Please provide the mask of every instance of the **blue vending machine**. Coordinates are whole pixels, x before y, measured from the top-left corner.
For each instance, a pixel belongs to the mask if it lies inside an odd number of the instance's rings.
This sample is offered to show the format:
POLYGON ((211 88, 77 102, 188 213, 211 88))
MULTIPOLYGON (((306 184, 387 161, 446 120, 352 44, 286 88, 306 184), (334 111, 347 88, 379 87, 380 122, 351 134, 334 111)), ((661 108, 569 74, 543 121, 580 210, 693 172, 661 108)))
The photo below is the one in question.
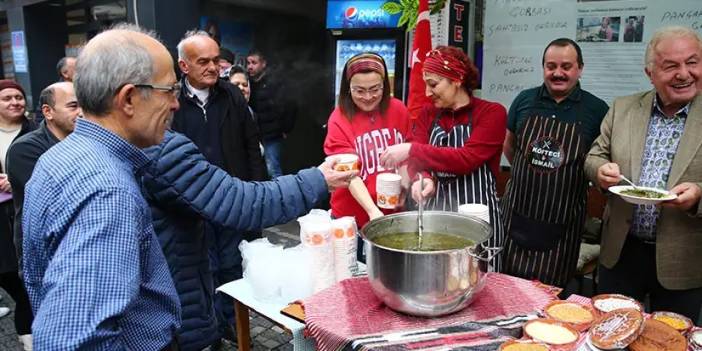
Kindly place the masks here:
POLYGON ((334 42, 333 49, 334 74, 335 80, 334 88, 335 104, 338 100, 338 94, 342 71, 347 60, 358 53, 369 51, 374 52, 383 57, 387 65, 392 95, 400 99, 404 99, 405 85, 405 51, 407 36, 403 28, 396 27, 401 15, 389 15, 380 7, 387 1, 383 0, 328 0, 327 9, 326 26, 330 33, 334 42))

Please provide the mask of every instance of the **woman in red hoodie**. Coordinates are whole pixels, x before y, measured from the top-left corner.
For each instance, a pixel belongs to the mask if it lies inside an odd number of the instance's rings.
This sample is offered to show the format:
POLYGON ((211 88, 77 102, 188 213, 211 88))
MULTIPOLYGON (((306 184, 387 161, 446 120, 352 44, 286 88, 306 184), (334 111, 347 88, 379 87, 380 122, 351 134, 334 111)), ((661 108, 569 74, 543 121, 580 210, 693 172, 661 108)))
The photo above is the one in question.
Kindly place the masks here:
POLYGON ((376 205, 376 175, 385 172, 396 172, 396 167, 383 167, 380 163, 380 156, 389 146, 402 143, 408 134, 409 113, 401 101, 390 96, 390 85, 385 62, 379 55, 372 53, 361 53, 351 58, 346 64, 342 73, 338 105, 329 117, 327 134, 324 144, 324 150, 327 155, 354 154, 358 156, 360 164, 360 174, 351 181, 348 189, 338 189, 331 195, 331 208, 333 217, 354 216, 359 229, 370 220, 398 210, 380 210, 376 205))
MULTIPOLYGON (((496 194, 496 181, 506 128, 506 109, 499 104, 476 98, 472 93, 478 82, 479 76, 477 68, 459 48, 442 46, 428 53, 424 63, 423 78, 426 85, 426 94, 434 104, 425 106, 416 122, 408 142, 390 147, 381 155, 381 164, 385 167, 393 167, 410 159, 409 172, 413 176, 412 195, 415 200, 423 198, 428 200, 427 208, 446 211, 456 211, 459 205, 469 203, 480 203, 488 206, 493 233, 489 246, 501 246, 504 240, 504 232, 496 194), (416 176, 420 170, 428 176, 420 196, 420 188, 416 176)), ((497 259, 496 270, 500 266, 497 259)))

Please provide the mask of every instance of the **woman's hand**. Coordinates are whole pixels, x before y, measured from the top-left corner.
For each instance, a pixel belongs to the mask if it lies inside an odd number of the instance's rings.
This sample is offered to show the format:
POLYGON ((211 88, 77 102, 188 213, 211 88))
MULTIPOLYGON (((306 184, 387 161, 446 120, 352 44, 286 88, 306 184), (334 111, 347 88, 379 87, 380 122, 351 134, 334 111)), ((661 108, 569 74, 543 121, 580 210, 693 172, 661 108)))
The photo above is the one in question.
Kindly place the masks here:
POLYGON ((370 221, 371 220, 384 216, 384 213, 380 211, 377 207, 374 207, 372 211, 368 213, 370 221))
POLYGON ((409 157, 409 153, 412 143, 402 143, 390 146, 381 154, 380 159, 381 164, 384 168, 389 169, 397 168, 409 157))
POLYGON ((5 192, 12 192, 11 184, 10 183, 6 174, 2 173, 0 173, 0 191, 5 192))
POLYGON ((418 204, 421 198, 422 204, 426 203, 426 199, 434 195, 435 187, 433 179, 428 178, 423 179, 424 184, 423 191, 419 180, 415 181, 412 185, 412 197, 418 204))

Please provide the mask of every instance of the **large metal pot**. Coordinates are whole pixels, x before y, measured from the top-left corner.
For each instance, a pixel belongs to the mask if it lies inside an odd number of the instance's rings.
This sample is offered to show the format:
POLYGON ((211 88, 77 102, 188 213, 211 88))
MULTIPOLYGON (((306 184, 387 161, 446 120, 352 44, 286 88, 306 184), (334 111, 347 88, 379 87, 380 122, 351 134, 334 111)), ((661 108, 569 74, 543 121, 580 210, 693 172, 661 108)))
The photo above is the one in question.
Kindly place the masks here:
POLYGON ((369 281, 374 292, 389 308, 412 315, 432 317, 456 312, 469 305, 484 285, 489 261, 502 249, 486 247, 487 241, 492 235, 492 227, 483 220, 452 212, 424 211, 423 218, 424 232, 449 234, 462 236, 474 241, 475 245, 460 249, 425 252, 393 249, 377 245, 373 240, 384 235, 417 231, 417 212, 412 211, 385 216, 371 221, 362 228, 361 235, 364 241, 369 281))

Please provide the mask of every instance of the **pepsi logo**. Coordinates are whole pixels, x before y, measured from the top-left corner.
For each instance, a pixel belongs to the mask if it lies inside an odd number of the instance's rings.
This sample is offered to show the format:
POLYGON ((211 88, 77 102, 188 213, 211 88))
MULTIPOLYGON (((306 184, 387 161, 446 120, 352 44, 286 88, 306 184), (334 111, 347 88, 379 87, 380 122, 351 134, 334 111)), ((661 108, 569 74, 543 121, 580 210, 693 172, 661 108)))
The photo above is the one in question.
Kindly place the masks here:
POLYGON ((359 11, 355 7, 351 6, 346 9, 344 14, 345 18, 349 20, 353 20, 357 18, 358 16, 359 11))

